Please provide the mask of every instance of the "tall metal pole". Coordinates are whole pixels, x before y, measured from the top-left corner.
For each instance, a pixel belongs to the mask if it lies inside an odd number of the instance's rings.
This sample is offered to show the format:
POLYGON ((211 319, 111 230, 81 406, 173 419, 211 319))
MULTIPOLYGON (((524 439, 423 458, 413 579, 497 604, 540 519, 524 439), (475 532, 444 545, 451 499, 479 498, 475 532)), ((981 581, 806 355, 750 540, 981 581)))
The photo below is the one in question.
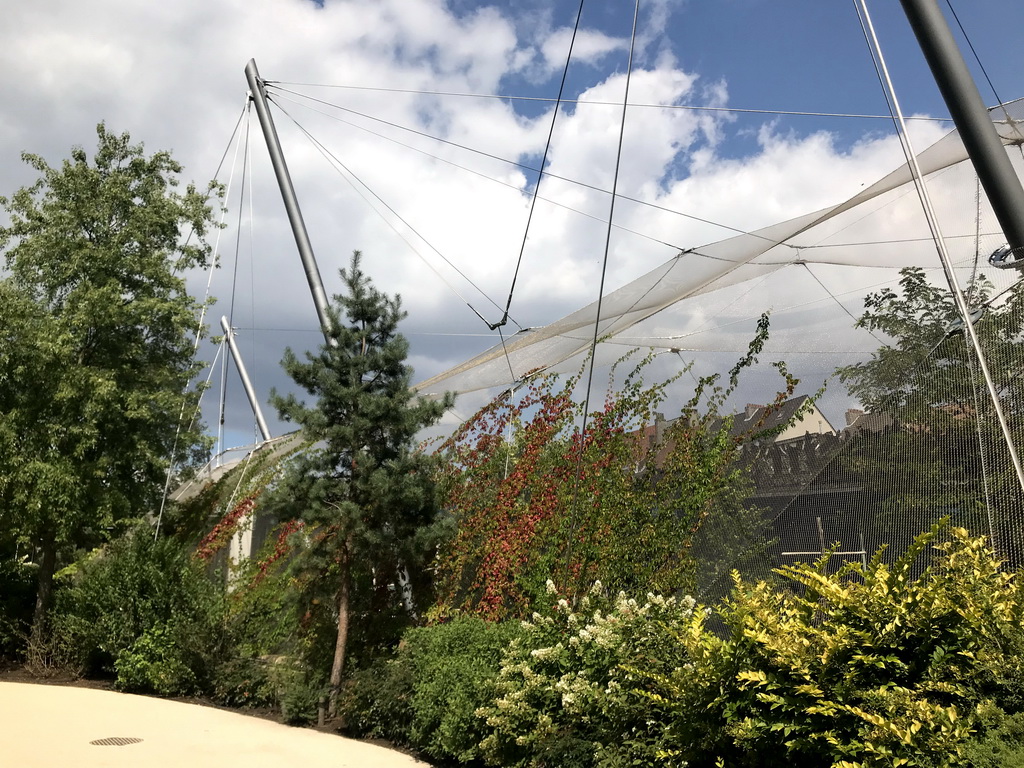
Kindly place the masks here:
POLYGON ((240 377, 246 394, 256 419, 257 425, 264 442, 271 440, 271 435, 261 410, 255 391, 247 373, 246 367, 236 344, 233 332, 226 317, 221 316, 221 326, 240 377))
POLYGON ((1011 163, 947 22, 936 0, 901 0, 902 5, 956 126, 959 131, 1005 237, 1017 260, 1024 259, 1024 191, 1011 163))
POLYGON ((331 324, 328 312, 329 302, 312 248, 273 120, 269 110, 264 84, 258 73, 255 60, 251 59, 245 67, 245 72, 251 94, 269 151, 271 160, 279 185, 284 203, 324 336, 328 343, 333 343, 329 333, 331 324))

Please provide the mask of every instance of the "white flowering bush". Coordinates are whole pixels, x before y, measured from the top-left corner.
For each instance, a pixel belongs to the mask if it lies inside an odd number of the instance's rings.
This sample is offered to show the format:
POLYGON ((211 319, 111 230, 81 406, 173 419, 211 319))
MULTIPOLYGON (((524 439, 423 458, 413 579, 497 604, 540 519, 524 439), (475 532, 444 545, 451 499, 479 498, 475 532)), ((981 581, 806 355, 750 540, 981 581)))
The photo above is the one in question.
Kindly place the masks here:
POLYGON ((550 580, 547 587, 550 605, 523 623, 523 635, 508 646, 496 684, 497 695, 493 704, 476 710, 490 732, 480 745, 486 762, 504 766, 578 768, 651 764, 656 759, 661 766, 684 765, 661 747, 666 727, 656 713, 656 704, 638 692, 649 675, 669 675, 686 665, 685 646, 677 640, 698 620, 692 598, 675 599, 649 594, 642 603, 621 593, 613 597, 606 595, 599 581, 575 606, 559 596, 550 580))

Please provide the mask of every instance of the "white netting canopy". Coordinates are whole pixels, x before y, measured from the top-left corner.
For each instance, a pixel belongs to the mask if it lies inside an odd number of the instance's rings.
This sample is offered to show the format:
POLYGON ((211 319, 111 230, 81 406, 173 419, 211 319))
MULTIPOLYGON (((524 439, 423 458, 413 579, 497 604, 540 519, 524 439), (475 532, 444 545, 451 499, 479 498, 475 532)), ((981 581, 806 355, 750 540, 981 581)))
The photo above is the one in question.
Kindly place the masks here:
MULTIPOLYGON (((861 354, 878 346, 876 339, 852 329, 851 315, 859 315, 865 293, 897 281, 899 269, 913 265, 936 271, 941 267, 906 164, 843 203, 735 237, 686 250, 604 297, 598 333, 617 356, 623 345, 661 347, 684 352, 742 349, 750 334, 750 320, 766 309, 773 313, 773 333, 768 351, 802 356, 817 352, 861 354)), ((934 200, 949 251, 965 283, 981 268, 1001 291, 1019 278, 1017 270, 996 271, 988 267, 986 257, 1004 242, 987 201, 976 206, 977 180, 958 132, 954 131, 918 155, 920 166, 934 200)), ((588 351, 593 340, 597 301, 548 325, 525 330, 473 358, 418 385, 420 393, 467 392, 510 385, 510 368, 517 380, 535 372, 565 370, 578 366, 578 357, 588 351)), ((993 111, 993 119, 1019 175, 1024 169, 1022 157, 1024 102, 1017 101, 993 111)))

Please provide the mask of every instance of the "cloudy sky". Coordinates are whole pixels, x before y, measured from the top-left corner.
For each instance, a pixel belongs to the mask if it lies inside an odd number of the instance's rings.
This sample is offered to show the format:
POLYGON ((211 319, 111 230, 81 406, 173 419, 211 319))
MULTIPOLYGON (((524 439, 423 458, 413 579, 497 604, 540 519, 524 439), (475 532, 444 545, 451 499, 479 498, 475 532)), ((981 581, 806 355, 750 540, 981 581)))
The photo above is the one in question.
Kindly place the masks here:
MULTIPOLYGON (((274 96, 274 114, 328 293, 339 290, 337 272, 359 248, 367 271, 384 291, 402 294, 417 379, 430 377, 499 341, 476 313, 493 323, 502 315, 521 248, 523 255, 508 330, 542 325, 596 299, 613 181, 634 4, 594 0, 585 4, 551 141, 547 171, 523 248, 528 210, 549 131, 578 6, 568 2, 447 0, 177 0, 159 3, 121 0, 7 0, 0 35, 0 191, 6 194, 34 179, 18 157, 25 150, 58 162, 74 144, 92 145, 97 121, 130 134, 151 150, 169 149, 185 167, 185 178, 204 183, 228 154, 218 179, 231 183, 210 322, 230 313, 257 388, 265 399, 271 387, 288 388, 278 366, 284 348, 311 349, 320 341, 316 318, 255 117, 247 118, 246 62, 255 59, 274 96)), ((741 0, 641 0, 618 189, 628 200, 617 201, 609 255, 609 290, 686 249, 839 202, 895 167, 902 159, 889 120, 785 113, 888 114, 852 2, 741 0), (666 109, 659 104, 711 109, 666 109)), ((954 6, 1002 100, 1024 96, 1016 52, 1024 5, 1016 0, 960 0, 954 6)), ((871 10, 905 111, 920 116, 947 115, 898 3, 870 1, 871 10)), ((228 375, 227 446, 252 442, 252 419, 232 372, 228 375)), ((915 128, 922 143, 940 136, 949 125, 919 120, 915 128)), ((215 427, 220 371, 205 404, 205 421, 215 427)), ((207 277, 193 274, 189 284, 202 294, 207 277)), ((266 407, 274 434, 287 430, 266 407)), ((982 80, 985 101, 997 99, 982 80)))

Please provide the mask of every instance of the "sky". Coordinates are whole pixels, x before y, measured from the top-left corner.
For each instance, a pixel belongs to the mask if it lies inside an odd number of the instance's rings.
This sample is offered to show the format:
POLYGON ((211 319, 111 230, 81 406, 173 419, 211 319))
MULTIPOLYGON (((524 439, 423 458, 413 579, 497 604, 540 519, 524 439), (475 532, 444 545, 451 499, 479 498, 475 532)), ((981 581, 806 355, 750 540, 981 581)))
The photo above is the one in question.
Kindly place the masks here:
MULTIPOLYGON (((244 66, 252 58, 271 87, 277 126, 328 294, 339 292, 338 271, 357 249, 379 289, 402 297, 416 380, 428 378, 498 342, 486 325, 500 319, 522 251, 507 331, 546 324, 596 299, 606 239, 609 247, 606 289, 613 289, 684 249, 725 238, 733 231, 681 216, 676 211, 745 231, 839 202, 902 162, 889 119, 778 114, 772 111, 882 115, 888 112, 852 2, 741 0, 640 0, 618 176, 616 167, 634 4, 594 0, 585 3, 553 130, 552 117, 579 5, 570 2, 437 0, 177 0, 160 4, 119 0, 7 0, 0 40, 0 195, 35 180, 19 156, 24 150, 58 163, 74 145, 94 146, 96 123, 129 133, 150 151, 168 149, 185 168, 183 180, 230 182, 208 325, 218 334, 220 315, 229 315, 274 435, 288 430, 266 402, 270 389, 291 390, 279 364, 285 348, 312 349, 321 341, 316 316, 254 114, 248 117, 244 66), (660 206, 655 208, 619 199, 615 209, 616 230, 608 236, 609 189, 615 180, 620 194, 660 206), (528 229, 527 218, 549 132, 551 137, 547 170, 528 229), (713 111, 657 108, 666 104, 712 107, 713 111)), ((1001 99, 1024 97, 1016 52, 1024 5, 1016 0, 958 0, 953 5, 1001 99)), ((904 112, 922 118, 948 115, 898 3, 868 1, 904 112)), ((224 448, 253 442, 254 422, 233 370, 227 373, 224 448)), ((202 414, 216 432, 222 372, 216 368, 202 414)), ((913 128, 922 144, 940 137, 950 124, 917 120, 913 128)), ((987 104, 997 99, 967 50, 987 104)), ((207 275, 191 274, 188 286, 200 296, 206 291, 207 275)), ((480 401, 468 398, 452 417, 465 416, 480 401)), ((211 361, 217 351, 205 344, 199 354, 211 361)))

